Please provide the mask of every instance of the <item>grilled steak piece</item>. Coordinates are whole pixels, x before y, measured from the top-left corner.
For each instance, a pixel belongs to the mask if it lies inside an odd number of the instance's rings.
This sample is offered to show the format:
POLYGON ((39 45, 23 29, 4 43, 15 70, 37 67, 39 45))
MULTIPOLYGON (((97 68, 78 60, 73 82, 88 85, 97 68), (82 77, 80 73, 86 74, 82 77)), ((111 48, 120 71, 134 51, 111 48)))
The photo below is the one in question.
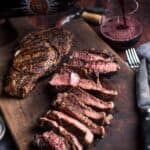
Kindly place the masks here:
POLYGON ((26 73, 21 73, 12 68, 11 69, 7 78, 7 83, 8 83, 6 87, 5 86, 5 90, 8 94, 9 92, 9 95, 15 95, 19 97, 23 97, 27 95, 25 94, 28 94, 35 86, 35 82, 38 78, 38 76, 26 73))
POLYGON ((70 147, 66 140, 62 137, 58 135, 52 131, 48 131, 44 132, 42 135, 38 135, 35 137, 35 141, 34 142, 39 149, 44 150, 51 150, 49 149, 56 150, 70 150, 70 147))
POLYGON ((73 52, 73 53, 70 57, 70 59, 66 65, 70 67, 77 68, 82 68, 82 70, 86 69, 90 74, 92 70, 93 73, 107 74, 117 72, 120 68, 119 64, 117 62, 112 55, 111 55, 107 52, 106 51, 100 52, 100 50, 95 50, 94 48, 94 52, 91 48, 90 50, 85 51, 79 51, 73 52))
POLYGON ((26 36, 22 39, 21 44, 20 42, 21 47, 27 47, 31 45, 40 45, 42 41, 43 42, 47 42, 58 51, 61 56, 63 56, 68 53, 70 48, 72 44, 72 34, 68 31, 62 28, 50 28, 52 29, 44 30, 37 32, 31 33, 26 36))
POLYGON ((71 33, 61 28, 57 29, 56 27, 55 29, 51 29, 34 33, 32 33, 26 36, 22 41, 19 50, 17 50, 14 56, 13 63, 12 65, 7 80, 9 81, 6 83, 5 92, 13 96, 21 97, 25 97, 33 88, 38 80, 44 76, 48 73, 52 72, 60 62, 62 57, 68 53, 71 47, 72 37, 71 33))
MULTIPOLYGON (((80 99, 73 95, 74 94, 68 93, 61 93, 57 95, 57 99, 55 100, 53 105, 61 111, 64 112, 69 115, 77 119, 83 123, 95 134, 99 135, 103 137, 105 133, 105 131, 104 127, 96 125, 93 121, 88 118, 85 113, 84 110, 80 104, 80 99)), ((104 116, 100 116, 103 117, 104 119, 104 116)), ((92 114, 92 111, 91 112, 92 114)))
POLYGON ((45 127, 44 126, 52 128, 54 130, 55 130, 61 134, 64 138, 68 140, 70 145, 71 145, 71 150, 83 150, 83 147, 80 143, 76 136, 75 136, 70 132, 65 129, 65 128, 60 125, 55 121, 45 117, 41 118, 40 117, 41 125, 41 126, 45 127))
POLYGON ((113 109, 114 107, 114 103, 111 101, 107 102, 100 99, 92 95, 85 91, 80 88, 81 89, 77 88, 73 88, 69 91, 72 93, 76 96, 79 97, 81 102, 85 103, 86 105, 95 107, 101 110, 104 109, 113 109))
MULTIPOLYGON (((57 108, 58 108, 67 113, 67 111, 69 115, 70 114, 72 113, 69 111, 76 111, 74 113, 80 114, 78 115, 83 115, 93 120, 101 121, 101 123, 108 125, 113 118, 110 114, 107 117, 105 112, 97 112, 92 108, 88 106, 95 106, 97 109, 98 107, 101 111, 104 107, 103 108, 103 103, 109 107, 105 106, 105 109, 110 109, 109 105, 112 103, 112 107, 114 105, 113 102, 107 102, 100 100, 97 98, 86 92, 81 90, 81 91, 78 92, 82 92, 80 97, 77 92, 81 89, 71 89, 69 92, 65 93, 60 93, 58 94, 56 100, 51 104, 57 108), (97 99, 96 103, 87 97, 85 96, 90 96, 97 99), (101 102, 99 103, 98 104, 98 99, 101 102), (90 100, 91 102, 92 105, 90 105, 90 100), (97 107, 96 107, 97 104, 99 106, 97 107), (71 108, 72 105, 73 108, 71 108), (71 109, 69 110, 68 110, 69 108, 71 109), (85 94, 84 96, 82 95, 85 94), (79 110, 77 111, 74 110, 79 110), (65 102, 66 100, 66 104, 65 102), (102 103, 102 107, 101 105, 102 103)), ((100 132, 103 135, 104 135, 102 131, 102 133, 100 132)), ((98 134, 99 132, 98 133, 95 134, 98 134)))
POLYGON ((85 115, 90 118, 94 120, 105 120, 106 116, 106 113, 104 112, 97 112, 92 108, 88 106, 81 101, 79 100, 81 99, 76 97, 78 96, 73 95, 77 98, 82 109, 84 114, 85 115))
POLYGON ((101 74, 105 74, 117 72, 120 68, 118 64, 115 62, 109 62, 100 60, 96 61, 88 61, 88 62, 84 60, 78 59, 72 58, 74 59, 70 59, 66 65, 73 67, 81 68, 89 70, 93 72, 97 72, 101 74))
POLYGON ((117 91, 105 89, 100 83, 97 83, 91 80, 86 79, 82 78, 80 78, 79 74, 76 73, 72 71, 68 72, 67 71, 62 74, 56 73, 49 82, 50 85, 55 86, 68 86, 79 87, 87 90, 91 90, 100 92, 103 96, 114 96, 118 95, 117 91))
POLYGON ((56 121, 61 123, 59 124, 63 126, 63 123, 61 122, 65 122, 69 124, 70 125, 71 125, 81 131, 85 135, 83 139, 84 143, 89 144, 91 144, 92 143, 94 139, 94 135, 92 133, 89 128, 82 123, 75 119, 67 115, 66 114, 59 111, 49 111, 46 116, 48 118, 53 119, 51 120, 56 120, 56 121))
MULTIPOLYGON (((57 95, 57 99, 53 102, 53 105, 59 107, 56 105, 60 105, 58 104, 60 103, 64 104, 63 101, 67 101, 69 106, 70 102, 72 106, 77 108, 75 109, 79 111, 76 112, 80 111, 79 112, 88 117, 95 120, 102 120, 106 117, 106 113, 104 112, 96 112, 95 110, 88 106, 83 103, 77 95, 74 95, 74 93, 68 92, 66 93, 62 93, 61 95, 61 93, 57 95)), ((76 108, 72 108, 74 109, 76 108)))
POLYGON ((115 61, 113 55, 112 57, 109 53, 108 55, 108 52, 103 52, 105 51, 101 52, 101 50, 98 54, 98 52, 94 52, 91 50, 85 50, 87 51, 83 50, 85 51, 77 51, 73 52, 73 53, 70 57, 72 60, 73 58, 76 59, 83 60, 87 62, 92 61, 100 61, 109 62, 113 62, 115 61))

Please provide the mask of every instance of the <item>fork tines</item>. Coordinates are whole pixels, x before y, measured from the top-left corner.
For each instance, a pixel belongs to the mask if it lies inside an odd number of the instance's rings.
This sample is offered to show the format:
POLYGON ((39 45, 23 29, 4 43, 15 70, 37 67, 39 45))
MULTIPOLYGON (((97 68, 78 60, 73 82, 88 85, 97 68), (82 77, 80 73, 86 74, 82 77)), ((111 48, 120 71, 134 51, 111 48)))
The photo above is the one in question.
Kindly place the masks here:
POLYGON ((140 64, 140 60, 135 49, 136 48, 129 48, 131 49, 127 49, 126 52, 125 50, 127 58, 129 65, 132 69, 136 69, 139 68, 140 64))

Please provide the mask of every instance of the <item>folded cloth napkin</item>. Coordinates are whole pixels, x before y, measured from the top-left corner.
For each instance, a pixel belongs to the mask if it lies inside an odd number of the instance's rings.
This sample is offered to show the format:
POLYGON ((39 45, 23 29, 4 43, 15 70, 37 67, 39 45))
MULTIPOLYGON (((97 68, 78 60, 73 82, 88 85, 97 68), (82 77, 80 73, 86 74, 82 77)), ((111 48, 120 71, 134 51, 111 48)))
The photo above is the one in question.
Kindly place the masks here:
POLYGON ((136 50, 139 57, 142 58, 146 58, 147 62, 147 66, 148 74, 149 84, 150 82, 150 42, 146 42, 148 43, 145 43, 139 46, 141 47, 137 48, 137 50, 136 50))

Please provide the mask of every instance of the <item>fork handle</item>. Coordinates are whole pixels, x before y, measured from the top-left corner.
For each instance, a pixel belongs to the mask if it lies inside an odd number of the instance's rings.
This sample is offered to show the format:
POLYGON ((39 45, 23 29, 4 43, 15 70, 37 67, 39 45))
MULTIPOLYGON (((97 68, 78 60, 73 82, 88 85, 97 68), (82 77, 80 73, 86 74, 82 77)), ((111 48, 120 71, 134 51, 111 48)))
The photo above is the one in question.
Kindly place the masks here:
POLYGON ((143 150, 150 150, 150 112, 149 111, 145 111, 141 113, 142 122, 141 127, 141 133, 142 147, 143 150))

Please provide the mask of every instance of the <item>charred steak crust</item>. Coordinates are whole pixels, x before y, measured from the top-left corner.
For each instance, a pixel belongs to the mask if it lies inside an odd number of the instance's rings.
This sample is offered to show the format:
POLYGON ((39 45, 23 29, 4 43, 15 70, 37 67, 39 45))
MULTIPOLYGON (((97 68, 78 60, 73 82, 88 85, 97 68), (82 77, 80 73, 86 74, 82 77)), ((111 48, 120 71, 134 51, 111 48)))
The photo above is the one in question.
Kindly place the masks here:
POLYGON ((20 45, 23 47, 27 47, 31 45, 36 45, 38 44, 39 46, 41 41, 46 42, 50 43, 49 44, 57 49, 60 55, 62 55, 67 54, 69 50, 71 45, 72 45, 72 34, 68 31, 64 29, 60 28, 54 28, 50 29, 38 32, 31 33, 24 37, 22 40, 20 45))
POLYGON ((7 78, 7 86, 5 87, 5 91, 10 93, 8 94, 10 95, 20 97, 24 97, 35 87, 37 79, 38 79, 38 76, 35 74, 21 73, 17 71, 13 68, 12 67, 7 78))
POLYGON ((105 101, 98 98, 79 88, 73 88, 69 91, 72 93, 76 96, 79 97, 80 101, 84 103, 89 106, 96 107, 96 108, 101 110, 104 109, 112 109, 114 108, 114 104, 113 101, 105 101))
POLYGON ((114 107, 114 102, 110 100, 119 93, 115 90, 109 90, 102 85, 99 76, 99 74, 103 75, 107 75, 119 71, 120 67, 115 58, 111 53, 105 52, 101 52, 98 50, 90 49, 86 51, 75 51, 69 56, 69 61, 61 66, 59 71, 55 73, 49 82, 50 85, 59 88, 69 87, 60 93, 57 93, 57 95, 52 103, 52 110, 49 110, 44 117, 40 118, 40 124, 44 129, 48 130, 52 130, 58 133, 62 136, 68 141, 71 146, 71 150, 81 150, 85 148, 85 145, 88 145, 92 143, 95 135, 99 136, 104 137, 106 131, 104 126, 110 124, 113 117, 110 112, 114 107), (87 91, 94 91, 102 95, 101 99, 97 97, 87 91), (104 95, 110 97, 109 101, 104 101, 102 98, 104 95), (93 77, 94 73, 96 77, 96 81, 93 77))
POLYGON ((111 62, 115 61, 115 60, 114 56, 109 54, 108 52, 104 51, 99 51, 97 50, 93 51, 91 49, 87 50, 77 51, 73 52, 72 56, 70 56, 70 58, 74 58, 83 60, 88 61, 96 61, 100 60, 106 62, 111 62))
POLYGON ((87 90, 97 91, 98 92, 105 96, 117 96, 118 94, 118 92, 114 90, 109 90, 103 87, 101 83, 97 83, 92 80, 87 79, 83 78, 80 77, 79 74, 72 71, 68 71, 70 70, 67 71, 63 73, 55 73, 52 78, 49 82, 50 85, 55 86, 68 86, 77 87, 87 90))
POLYGON ((120 68, 118 64, 114 62, 105 61, 101 60, 91 61, 85 61, 87 60, 72 58, 74 59, 70 59, 67 65, 72 67, 83 68, 89 70, 87 71, 91 70, 93 72, 97 72, 101 74, 105 74, 117 72, 120 68))
MULTIPOLYGON (((74 127, 78 130, 84 134, 84 137, 81 137, 84 139, 81 139, 85 142, 83 143, 90 144, 93 142, 94 138, 94 136, 90 129, 85 125, 76 119, 60 111, 53 110, 51 111, 52 110, 48 111, 46 117, 50 119, 55 120, 61 124, 59 125, 63 125, 61 126, 65 125, 62 123, 65 122, 69 124, 69 125, 74 127)), ((67 126, 65 127, 69 128, 69 126, 67 126)))
POLYGON ((77 51, 73 52, 73 53, 70 57, 70 59, 66 65, 70 67, 76 68, 85 69, 89 72, 98 72, 100 74, 111 74, 117 72, 120 68, 120 67, 113 54, 105 50, 103 51, 101 51, 97 49, 92 48, 88 50, 77 51))
POLYGON ((84 124, 95 134, 99 135, 103 137, 105 133, 105 129, 103 127, 96 124, 90 119, 88 118, 84 112, 84 110, 80 104, 78 98, 79 97, 77 97, 71 93, 62 93, 58 94, 57 98, 54 104, 58 109, 75 118, 79 120, 84 124))
POLYGON ((54 120, 52 120, 46 117, 42 117, 41 119, 40 117, 41 126, 44 127, 46 126, 48 129, 52 129, 57 132, 67 140, 68 140, 68 141, 71 146, 71 150, 83 150, 83 147, 80 143, 78 139, 74 134, 70 132, 62 126, 60 125, 59 124, 59 123, 54 120))
POLYGON ((59 63, 60 59, 58 54, 56 50, 54 48, 49 46, 50 47, 43 46, 42 48, 38 47, 37 47, 35 52, 35 49, 22 49, 22 50, 19 54, 14 57, 13 66, 13 68, 17 70, 18 72, 25 73, 38 74, 39 76, 46 72, 50 68, 58 63, 59 63))
POLYGON ((66 140, 61 136, 57 134, 52 131, 47 131, 45 132, 41 135, 36 135, 34 142, 34 143, 39 149, 44 150, 42 149, 47 150, 51 150, 49 149, 56 150, 70 150, 70 147, 66 140))
POLYGON ((48 73, 52 72, 60 62, 63 56, 69 53, 72 43, 72 34, 68 31, 62 28, 54 28, 46 30, 38 32, 32 33, 31 33, 24 37, 20 44, 20 48, 16 51, 10 71, 8 75, 5 90, 9 95, 19 97, 25 97, 35 86, 37 81, 48 73))

